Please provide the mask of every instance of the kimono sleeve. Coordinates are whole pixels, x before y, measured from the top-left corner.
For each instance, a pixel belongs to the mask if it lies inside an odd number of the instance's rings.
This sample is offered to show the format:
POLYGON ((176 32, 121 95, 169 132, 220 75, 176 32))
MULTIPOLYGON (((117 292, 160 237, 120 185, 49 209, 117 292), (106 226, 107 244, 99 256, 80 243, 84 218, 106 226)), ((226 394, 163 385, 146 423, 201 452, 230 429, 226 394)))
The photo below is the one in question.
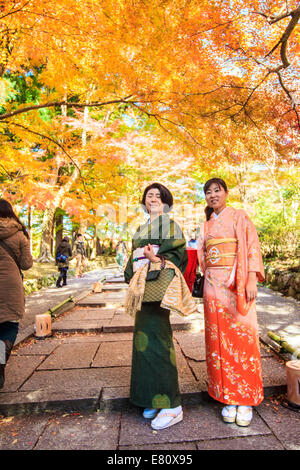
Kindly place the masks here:
POLYGON ((205 273, 206 268, 205 259, 205 235, 204 224, 202 224, 200 228, 200 232, 198 240, 198 246, 197 250, 198 262, 201 269, 202 273, 205 273))
POLYGON ((247 243, 248 265, 248 272, 257 272, 257 277, 259 282, 263 282, 265 278, 264 271, 263 262, 261 253, 259 240, 256 229, 254 225, 247 215, 246 218, 246 239, 247 243))
POLYGON ((165 226, 162 233, 162 240, 158 254, 163 255, 165 259, 170 261, 178 267, 183 274, 186 269, 188 262, 188 256, 186 250, 186 241, 182 231, 178 224, 174 221, 170 219, 169 227, 165 226))
POLYGON ((131 254, 128 260, 126 267, 124 271, 125 282, 129 284, 130 281, 133 276, 133 254, 131 254))

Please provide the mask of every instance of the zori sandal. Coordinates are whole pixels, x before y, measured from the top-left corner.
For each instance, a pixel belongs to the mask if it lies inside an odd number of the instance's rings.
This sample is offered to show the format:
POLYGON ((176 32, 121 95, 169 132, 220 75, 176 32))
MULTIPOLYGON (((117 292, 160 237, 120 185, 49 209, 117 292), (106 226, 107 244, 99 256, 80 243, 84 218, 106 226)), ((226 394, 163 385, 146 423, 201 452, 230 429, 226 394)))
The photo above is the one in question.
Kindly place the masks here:
POLYGON ((224 422, 229 423, 234 423, 236 419, 236 415, 237 413, 236 409, 236 405, 226 405, 222 410, 222 417, 224 422))
POLYGON ((151 427, 156 430, 161 430, 167 428, 176 424, 183 420, 183 414, 182 410, 177 414, 173 412, 169 411, 162 410, 157 416, 151 423, 151 427))
POLYGON ((155 418, 155 417, 157 414, 158 410, 149 408, 145 409, 143 413, 143 417, 147 419, 151 419, 155 418))
POLYGON ((252 420, 253 416, 252 407, 250 406, 238 406, 236 417, 236 424, 240 426, 249 426, 252 420))

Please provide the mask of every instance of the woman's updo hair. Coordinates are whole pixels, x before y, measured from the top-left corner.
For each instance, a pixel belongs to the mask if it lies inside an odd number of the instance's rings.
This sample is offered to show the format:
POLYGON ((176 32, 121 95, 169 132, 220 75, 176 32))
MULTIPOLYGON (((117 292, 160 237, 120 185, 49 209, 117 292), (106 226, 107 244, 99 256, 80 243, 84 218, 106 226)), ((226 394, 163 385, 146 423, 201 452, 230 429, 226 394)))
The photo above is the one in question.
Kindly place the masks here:
MULTIPOLYGON (((228 191, 227 186, 224 180, 220 178, 212 178, 205 183, 204 186, 203 190, 205 194, 206 194, 211 185, 215 183, 216 184, 220 187, 220 186, 223 187, 224 191, 227 193, 228 191)), ((206 206, 205 210, 206 218, 208 221, 210 219, 211 215, 214 211, 212 207, 206 206)))
POLYGON ((172 208, 173 204, 173 197, 170 191, 163 185, 159 183, 153 183, 147 187, 145 188, 141 203, 145 209, 146 211, 146 203, 145 205, 147 192, 152 189, 158 189, 160 193, 161 200, 164 205, 164 213, 165 213, 169 212, 172 208))

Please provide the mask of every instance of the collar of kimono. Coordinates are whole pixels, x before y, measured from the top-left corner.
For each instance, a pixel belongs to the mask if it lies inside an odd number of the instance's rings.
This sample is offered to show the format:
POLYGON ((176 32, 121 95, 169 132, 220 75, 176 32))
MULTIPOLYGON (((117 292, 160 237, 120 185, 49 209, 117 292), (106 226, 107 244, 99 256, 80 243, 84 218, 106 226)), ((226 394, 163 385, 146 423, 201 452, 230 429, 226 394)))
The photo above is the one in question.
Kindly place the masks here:
POLYGON ((169 218, 168 214, 162 214, 160 215, 151 221, 150 218, 149 218, 145 224, 140 227, 140 230, 138 230, 133 238, 141 239, 142 238, 148 238, 149 234, 149 231, 151 234, 151 225, 158 224, 158 226, 162 223, 163 219, 168 218, 169 220, 169 218))
POLYGON ((212 214, 215 220, 216 219, 224 212, 224 211, 227 207, 226 205, 223 210, 217 214, 218 213, 213 212, 212 214))

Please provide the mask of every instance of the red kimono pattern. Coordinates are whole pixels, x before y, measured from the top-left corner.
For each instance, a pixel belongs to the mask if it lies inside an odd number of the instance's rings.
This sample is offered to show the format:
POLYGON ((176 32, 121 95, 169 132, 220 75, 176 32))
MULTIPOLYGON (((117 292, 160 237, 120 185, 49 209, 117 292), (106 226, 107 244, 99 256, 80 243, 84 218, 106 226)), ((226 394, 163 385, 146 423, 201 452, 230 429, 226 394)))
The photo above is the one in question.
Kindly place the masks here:
POLYGON ((207 370, 208 376, 208 393, 215 399, 226 404, 257 406, 263 399, 263 388, 259 340, 256 313, 255 301, 248 303, 245 294, 245 288, 247 280, 247 273, 251 271, 256 272, 258 281, 264 281, 264 273, 258 237, 255 227, 244 211, 227 207, 215 218, 213 214, 209 221, 205 222, 201 229, 198 252, 198 259, 202 270, 205 274, 204 297, 205 331, 207 370), (235 266, 213 267, 206 267, 206 242, 211 239, 223 239, 226 238, 237 238, 237 253, 235 266))

